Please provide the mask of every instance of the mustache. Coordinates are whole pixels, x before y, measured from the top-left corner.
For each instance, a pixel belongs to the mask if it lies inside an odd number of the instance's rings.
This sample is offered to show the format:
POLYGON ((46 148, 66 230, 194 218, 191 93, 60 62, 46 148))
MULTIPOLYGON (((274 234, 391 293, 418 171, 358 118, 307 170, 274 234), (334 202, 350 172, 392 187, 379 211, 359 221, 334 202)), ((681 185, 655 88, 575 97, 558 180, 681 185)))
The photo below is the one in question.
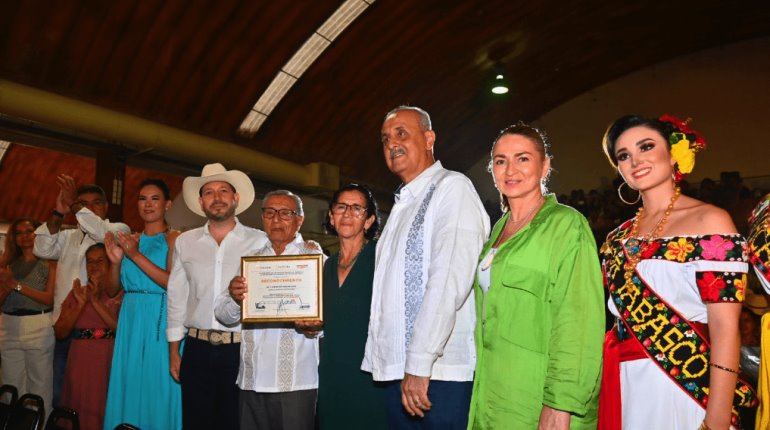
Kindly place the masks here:
POLYGON ((391 160, 397 157, 397 156, 404 155, 406 153, 404 149, 399 147, 394 148, 389 151, 389 156, 391 160))

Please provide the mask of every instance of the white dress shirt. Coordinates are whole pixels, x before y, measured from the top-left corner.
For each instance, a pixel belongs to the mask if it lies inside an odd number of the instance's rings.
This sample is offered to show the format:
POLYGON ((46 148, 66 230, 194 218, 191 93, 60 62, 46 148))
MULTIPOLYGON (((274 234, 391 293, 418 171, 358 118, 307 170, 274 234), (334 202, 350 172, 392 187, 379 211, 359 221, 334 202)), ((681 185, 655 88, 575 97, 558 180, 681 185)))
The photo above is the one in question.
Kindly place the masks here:
POLYGON ((122 223, 112 223, 99 217, 87 208, 83 208, 75 214, 79 228, 62 230, 52 234, 49 230, 47 224, 43 224, 36 229, 35 233, 34 254, 40 258, 58 260, 56 272, 56 280, 52 318, 53 322, 57 321, 61 311, 61 304, 72 289, 73 281, 78 278, 84 286, 87 282, 85 251, 92 245, 96 243, 103 243, 107 231, 131 233, 130 227, 122 223))
POLYGON ((183 340, 188 328, 209 329, 239 332, 241 328, 238 320, 225 326, 214 318, 214 305, 216 297, 222 292, 226 292, 230 281, 240 273, 241 257, 251 255, 250 251, 264 246, 268 239, 264 232, 241 224, 236 217, 236 225, 225 237, 219 245, 211 235, 207 223, 202 227, 182 233, 176 240, 171 271, 168 283, 168 311, 167 338, 169 342, 183 340))
POLYGON ((438 161, 400 189, 377 246, 370 322, 362 369, 372 373, 375 381, 401 380, 405 373, 447 381, 472 381, 476 358, 473 335, 475 320, 474 300, 471 292, 477 259, 489 231, 489 219, 470 180, 462 174, 444 169, 438 161))
MULTIPOLYGON (((243 390, 272 393, 314 389, 318 387, 319 346, 317 338, 308 338, 294 329, 292 324, 280 325, 288 328, 267 328, 262 324, 248 324, 243 327, 241 337, 241 361, 237 381, 237 385, 243 390)), ((240 320, 241 308, 225 289, 216 300, 216 316, 223 324, 231 324, 240 320)), ((298 233, 294 241, 287 245, 282 255, 295 255, 322 254, 320 250, 306 248, 302 236, 298 233)), ((250 254, 261 256, 271 256, 276 255, 270 243, 250 254)))

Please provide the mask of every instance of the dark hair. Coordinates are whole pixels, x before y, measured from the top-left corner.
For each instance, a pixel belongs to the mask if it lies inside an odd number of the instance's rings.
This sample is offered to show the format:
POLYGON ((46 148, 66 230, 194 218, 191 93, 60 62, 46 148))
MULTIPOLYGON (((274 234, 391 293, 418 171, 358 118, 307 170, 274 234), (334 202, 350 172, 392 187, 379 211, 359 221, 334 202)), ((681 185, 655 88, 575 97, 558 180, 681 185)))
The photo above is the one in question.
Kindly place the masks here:
POLYGON ((147 178, 140 183, 140 190, 147 186, 154 186, 160 189, 163 195, 166 200, 171 200, 170 191, 168 185, 162 179, 154 178, 147 178))
POLYGON ((89 246, 86 250, 84 255, 86 255, 90 252, 95 250, 100 249, 104 250, 106 253, 106 247, 104 243, 98 242, 89 246))
POLYGON ((378 237, 380 225, 380 218, 378 210, 378 206, 372 192, 365 185, 351 183, 336 190, 329 201, 328 210, 322 225, 327 234, 334 235, 338 234, 336 230, 331 224, 329 213, 341 194, 348 191, 356 191, 361 193, 364 197, 366 201, 366 211, 368 216, 374 216, 374 221, 370 227, 364 231, 364 235, 366 239, 373 240, 378 237))
MULTIPOLYGON (((507 135, 519 135, 527 138, 533 141, 536 150, 542 155, 544 160, 553 158, 550 152, 550 143, 545 132, 522 121, 518 122, 501 130, 494 141, 490 153, 490 159, 486 170, 492 174, 493 153, 494 147, 501 138, 507 135)), ((500 200, 500 205, 501 209, 504 213, 510 209, 508 202, 503 194, 499 192, 500 200)), ((542 186, 544 190, 552 169, 546 173, 542 186)))
POLYGON ((613 168, 617 168, 617 161, 615 151, 617 140, 625 131, 635 127, 642 126, 658 132, 669 146, 668 138, 674 130, 670 123, 665 122, 655 118, 649 118, 637 115, 626 115, 613 122, 607 129, 604 135, 602 143, 604 152, 613 168))
POLYGON ((24 222, 30 223, 33 227, 35 229, 40 226, 40 222, 29 217, 21 217, 14 220, 9 226, 6 235, 4 252, 0 258, 0 266, 9 264, 13 262, 21 256, 21 251, 16 243, 16 229, 18 225, 24 222))
POLYGON ((84 194, 91 193, 99 194, 102 199, 106 201, 107 199, 106 194, 103 188, 96 184, 85 184, 77 188, 76 193, 77 196, 80 196, 84 194))

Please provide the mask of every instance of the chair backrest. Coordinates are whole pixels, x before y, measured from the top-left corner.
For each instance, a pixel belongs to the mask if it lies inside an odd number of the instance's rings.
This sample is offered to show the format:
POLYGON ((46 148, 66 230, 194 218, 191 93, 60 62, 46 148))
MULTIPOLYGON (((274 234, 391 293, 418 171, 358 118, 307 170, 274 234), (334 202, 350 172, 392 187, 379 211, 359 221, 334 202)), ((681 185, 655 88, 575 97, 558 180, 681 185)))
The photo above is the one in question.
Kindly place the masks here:
POLYGON ((42 429, 44 423, 45 417, 44 403, 42 398, 38 395, 27 393, 20 397, 12 409, 11 414, 6 425, 5 430, 38 430, 42 429))
POLYGON ((77 412, 71 408, 61 407, 56 407, 51 412, 46 423, 45 430, 80 430, 79 419, 77 412))
POLYGON ((0 429, 4 429, 13 408, 18 398, 18 392, 15 386, 14 386, 8 384, 0 386, 0 429))
POLYGON ((140 430, 139 428, 130 424, 126 423, 123 423, 116 426, 114 430, 140 430))

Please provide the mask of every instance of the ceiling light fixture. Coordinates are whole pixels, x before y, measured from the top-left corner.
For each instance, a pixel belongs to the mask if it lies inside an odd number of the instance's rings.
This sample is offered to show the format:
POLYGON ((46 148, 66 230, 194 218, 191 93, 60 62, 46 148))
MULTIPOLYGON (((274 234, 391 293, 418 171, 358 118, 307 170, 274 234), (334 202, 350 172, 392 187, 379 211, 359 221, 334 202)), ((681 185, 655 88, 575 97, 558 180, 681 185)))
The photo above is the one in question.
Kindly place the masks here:
POLYGON ((502 73, 498 73, 495 77, 491 90, 492 93, 498 95, 505 94, 509 92, 509 87, 507 82, 502 73))

